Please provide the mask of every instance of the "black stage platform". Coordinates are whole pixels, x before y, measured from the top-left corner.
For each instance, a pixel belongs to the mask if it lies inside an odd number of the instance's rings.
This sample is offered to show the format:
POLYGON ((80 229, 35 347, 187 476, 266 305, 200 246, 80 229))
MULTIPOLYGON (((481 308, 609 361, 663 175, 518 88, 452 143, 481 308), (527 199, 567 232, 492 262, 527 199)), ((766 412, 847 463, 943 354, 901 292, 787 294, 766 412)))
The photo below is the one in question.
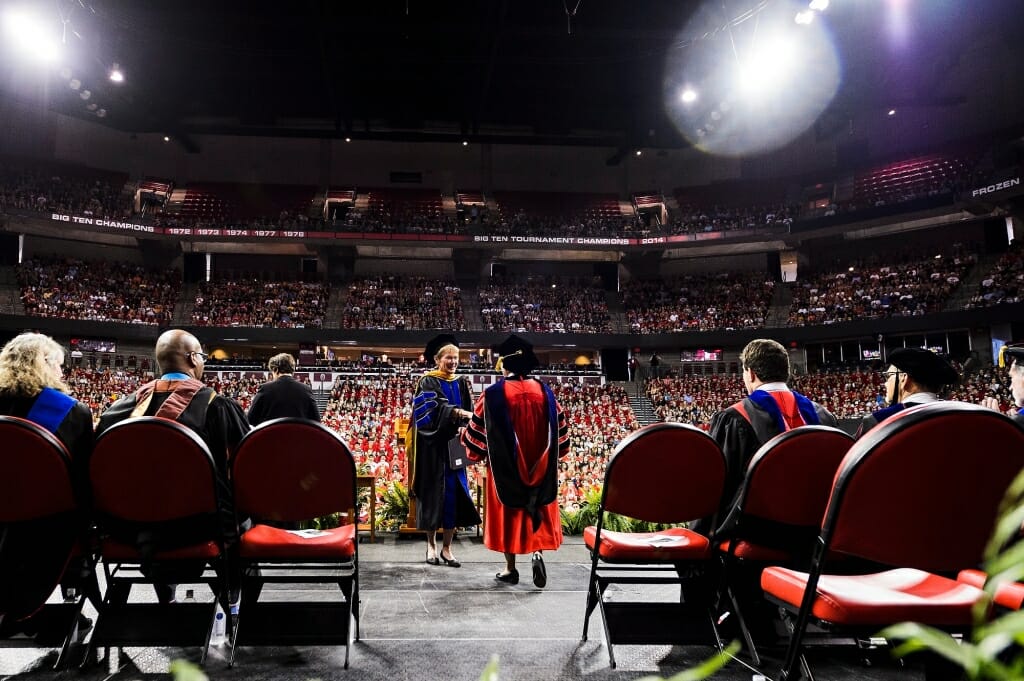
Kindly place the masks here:
MULTIPOLYGON (((668 677, 709 657, 714 649, 703 646, 615 646, 618 668, 610 670, 599 611, 592 616, 589 641, 580 643, 589 562, 580 537, 569 537, 558 552, 546 554, 548 585, 544 590, 532 586, 528 556, 519 559, 523 580, 517 587, 498 583, 493 578, 504 562, 500 555, 487 550, 476 536, 464 533, 456 539, 454 552, 464 565, 460 568, 426 565, 422 539, 380 535, 375 544, 360 545, 362 572, 361 640, 353 648, 349 670, 343 670, 344 648, 240 648, 234 669, 227 668, 227 648, 212 648, 204 670, 211 679, 263 680, 364 679, 395 681, 427 679, 476 680, 492 655, 498 655, 501 681, 562 679, 599 681, 638 678, 654 674, 668 677)), ((124 649, 116 664, 106 660, 95 666, 58 673, 51 670, 57 651, 0 647, 0 677, 9 679, 137 679, 165 677, 171 660, 182 658, 198 662, 198 650, 139 648, 124 649)), ((818 681, 923 680, 923 673, 913 666, 903 668, 884 651, 876 651, 868 666, 854 648, 845 652, 819 651, 810 657, 818 681)), ((714 679, 751 681, 758 672, 735 659, 714 679)), ((313 586, 302 596, 337 598, 327 587, 313 586)), ((761 669, 770 678, 776 676, 780 662, 768 658, 761 669)), ((287 598, 289 589, 267 589, 266 598, 287 598)), ((139 600, 153 599, 150 588, 137 588, 139 600)), ((637 595, 623 592, 620 598, 627 600, 637 595)), ((196 591, 198 597, 209 597, 207 592, 196 591)))

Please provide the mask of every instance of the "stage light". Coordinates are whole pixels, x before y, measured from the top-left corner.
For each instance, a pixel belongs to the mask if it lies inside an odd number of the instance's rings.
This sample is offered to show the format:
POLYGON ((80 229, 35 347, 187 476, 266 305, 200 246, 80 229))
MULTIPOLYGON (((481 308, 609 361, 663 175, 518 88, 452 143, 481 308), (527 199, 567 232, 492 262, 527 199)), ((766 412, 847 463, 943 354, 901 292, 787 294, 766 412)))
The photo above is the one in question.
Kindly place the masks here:
POLYGON ((698 95, 696 91, 691 88, 687 88, 683 90, 680 96, 681 101, 685 104, 691 104, 697 101, 698 95))
POLYGON ((351 142, 351 138, 349 137, 345 137, 344 140, 346 143, 350 143, 351 142))
POLYGON ((463 141, 462 142, 462 146, 468 146, 469 142, 465 140, 463 141))
POLYGON ((636 150, 635 155, 638 157, 642 156, 642 150, 636 150))
POLYGON ((820 12, 822 12, 829 7, 829 0, 811 0, 809 4, 809 9, 820 12))
POLYGON ((841 70, 838 52, 826 21, 812 21, 805 25, 793 25, 797 13, 816 13, 808 7, 810 0, 775 0, 757 5, 756 20, 736 21, 723 31, 721 11, 716 11, 712 3, 703 3, 676 38, 688 48, 667 53, 664 71, 665 113, 684 137, 704 152, 734 157, 762 154, 787 145, 810 128, 821 113, 829 106, 840 84, 841 70), (682 87, 700 93, 696 101, 687 103, 683 101, 682 87))
POLYGON ((123 83, 125 79, 123 72, 120 69, 118 64, 114 63, 112 68, 109 74, 109 78, 112 82, 117 83, 123 83))
POLYGON ((896 110, 894 109, 890 109, 887 113, 888 116, 893 116, 896 114, 896 110))
POLYGON ((87 104, 86 109, 90 111, 95 111, 98 107, 98 105, 94 102, 90 102, 92 103, 87 104))
POLYGON ((163 138, 163 140, 165 143, 170 141, 170 137, 165 135, 163 138))
POLYGON ((105 109, 101 108, 96 113, 97 117, 103 118, 107 115, 107 111, 105 109))
POLYGON ((795 64, 794 44, 790 39, 761 40, 753 46, 746 58, 740 65, 737 82, 742 92, 747 95, 755 97, 775 91, 793 77, 795 64))
POLYGON ((802 25, 807 25, 811 24, 814 18, 814 13, 809 10, 803 10, 805 11, 798 12, 795 17, 795 23, 802 25))
POLYGON ((80 89, 81 85, 81 81, 78 79, 72 79, 69 83, 69 88, 76 91, 80 89))
POLYGON ((87 89, 82 91, 79 94, 80 98, 84 100, 88 100, 91 96, 92 92, 87 89))
POLYGON ((15 48, 39 62, 47 64, 56 63, 60 57, 60 47, 58 41, 39 17, 18 8, 12 8, 4 16, 4 23, 9 41, 15 48))

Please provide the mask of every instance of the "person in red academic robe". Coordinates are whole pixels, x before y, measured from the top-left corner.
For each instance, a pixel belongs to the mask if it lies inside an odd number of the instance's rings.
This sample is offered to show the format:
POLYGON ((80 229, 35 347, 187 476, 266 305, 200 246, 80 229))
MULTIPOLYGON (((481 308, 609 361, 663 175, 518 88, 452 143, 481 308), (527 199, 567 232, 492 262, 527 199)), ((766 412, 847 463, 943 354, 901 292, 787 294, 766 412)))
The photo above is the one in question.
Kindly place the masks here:
POLYGON ((547 575, 541 551, 558 549, 562 542, 560 511, 558 504, 558 459, 568 453, 569 445, 565 417, 551 390, 529 374, 539 363, 528 342, 513 334, 494 350, 501 356, 497 367, 505 377, 485 390, 476 402, 472 419, 463 436, 469 458, 479 461, 487 460, 489 471, 486 489, 486 520, 484 530, 484 543, 489 548, 503 553, 506 561, 505 570, 496 574, 496 579, 502 583, 517 584, 520 576, 515 566, 516 554, 532 554, 533 582, 540 589, 546 585, 547 575))

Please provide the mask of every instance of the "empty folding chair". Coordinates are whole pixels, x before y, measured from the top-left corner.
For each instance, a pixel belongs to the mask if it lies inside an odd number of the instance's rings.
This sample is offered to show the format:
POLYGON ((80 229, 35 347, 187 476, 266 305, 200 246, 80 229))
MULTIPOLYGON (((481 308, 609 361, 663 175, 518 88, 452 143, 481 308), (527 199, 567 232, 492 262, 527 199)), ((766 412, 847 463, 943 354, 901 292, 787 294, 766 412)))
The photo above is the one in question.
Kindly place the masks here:
POLYGON ((82 551, 85 519, 75 497, 71 474, 71 463, 65 447, 55 436, 35 423, 16 417, 0 416, 0 525, 0 632, 21 632, 31 634, 31 639, 0 639, 0 646, 23 645, 61 648, 55 667, 62 666, 72 642, 84 600, 84 592, 64 603, 45 604, 60 582, 77 551, 82 551))
POLYGON ((592 555, 583 636, 586 641, 591 614, 599 606, 602 616, 611 667, 615 667, 613 644, 671 644, 700 643, 720 646, 713 610, 714 590, 712 571, 716 556, 708 537, 680 526, 655 532, 618 532, 605 529, 605 512, 660 524, 676 524, 714 515, 719 508, 726 471, 725 459, 717 443, 699 428, 678 423, 657 423, 639 429, 620 443, 607 465, 597 523, 584 531, 584 540, 592 555), (670 602, 611 601, 605 597, 609 586, 617 584, 653 585, 679 584, 680 598, 670 602))
POLYGON ((239 646, 345 645, 345 669, 348 665, 351 642, 358 639, 359 611, 356 473, 354 458, 337 434, 317 422, 296 418, 280 418, 259 425, 242 440, 233 459, 232 470, 236 508, 240 517, 251 517, 255 525, 241 536, 239 550, 243 568, 242 597, 233 638, 232 663, 239 646), (269 602, 259 599, 264 583, 336 583, 340 588, 344 601, 296 600, 269 602), (345 525, 327 530, 284 530, 266 523, 294 523, 338 513, 344 514, 345 525))
POLYGON ((809 623, 862 639, 873 635, 883 627, 903 621, 913 621, 952 631, 965 631, 972 625, 972 605, 982 596, 978 588, 944 576, 979 564, 1007 487, 1024 465, 1024 428, 991 409, 957 402, 939 402, 909 409, 889 419, 855 443, 841 463, 834 482, 809 573, 776 566, 765 568, 760 582, 767 597, 792 617, 792 633, 780 679, 792 679, 810 671, 802 654, 804 634, 809 623), (863 575, 832 575, 827 568, 833 554, 845 554, 893 568, 863 575))
POLYGON ((212 457, 204 442, 190 429, 174 421, 158 417, 137 417, 115 424, 100 435, 89 463, 89 475, 107 588, 90 643, 90 648, 120 646, 201 646, 201 663, 205 661, 215 614, 216 602, 226 603, 227 570, 224 543, 226 496, 212 457), (145 583, 166 591, 169 583, 208 584, 214 595, 213 602, 128 603, 132 586, 145 583))

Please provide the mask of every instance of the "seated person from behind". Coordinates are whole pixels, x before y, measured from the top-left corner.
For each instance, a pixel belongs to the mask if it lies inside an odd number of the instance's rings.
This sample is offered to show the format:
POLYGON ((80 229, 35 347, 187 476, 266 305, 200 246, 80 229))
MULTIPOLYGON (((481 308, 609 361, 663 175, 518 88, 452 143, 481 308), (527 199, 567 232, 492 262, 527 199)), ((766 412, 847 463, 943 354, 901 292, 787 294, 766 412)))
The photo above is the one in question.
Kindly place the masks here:
MULTIPOLYGON (((220 395, 200 381, 207 356, 197 338, 186 331, 174 329, 165 332, 158 338, 155 351, 161 377, 143 385, 135 393, 119 399, 101 416, 97 429, 97 435, 119 422, 135 416, 158 416, 176 421, 196 432, 208 447, 217 468, 223 505, 220 511, 226 545, 237 543, 237 531, 228 478, 228 463, 230 454, 250 428, 243 411, 237 403, 220 395)), ((170 532, 153 539, 157 549, 173 548, 179 540, 170 532)), ((160 601, 174 600, 173 584, 166 589, 157 588, 160 601)))
POLYGON ((300 382, 294 378, 295 360, 293 356, 287 353, 280 353, 270 358, 268 365, 271 375, 271 380, 260 387, 250 406, 248 413, 249 423, 254 426, 273 419, 285 417, 298 417, 316 421, 320 421, 320 413, 310 386, 300 382))

